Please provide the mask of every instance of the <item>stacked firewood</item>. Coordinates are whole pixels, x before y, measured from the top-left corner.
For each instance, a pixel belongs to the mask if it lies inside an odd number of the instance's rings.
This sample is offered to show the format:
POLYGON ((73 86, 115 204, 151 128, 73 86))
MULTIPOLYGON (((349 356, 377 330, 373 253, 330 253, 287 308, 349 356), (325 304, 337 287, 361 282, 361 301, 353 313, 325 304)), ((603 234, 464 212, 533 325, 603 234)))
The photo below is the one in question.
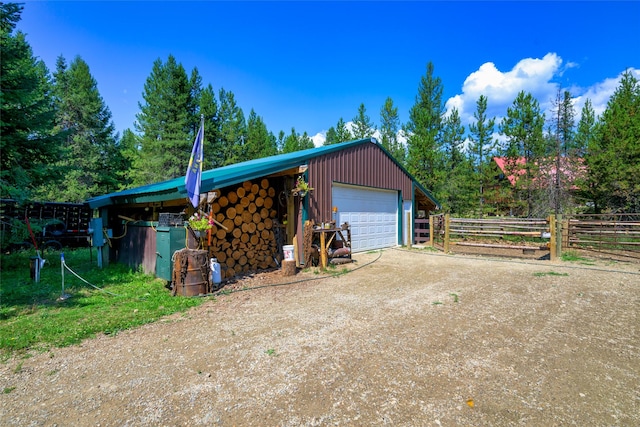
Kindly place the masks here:
POLYGON ((230 278, 236 275, 259 269, 265 269, 276 266, 275 257, 278 253, 274 229, 274 220, 277 215, 274 205, 275 190, 270 184, 269 179, 262 179, 258 184, 247 180, 240 186, 221 194, 211 205, 210 217, 215 219, 220 224, 213 227, 207 240, 210 257, 216 258, 221 265, 223 278, 230 278))

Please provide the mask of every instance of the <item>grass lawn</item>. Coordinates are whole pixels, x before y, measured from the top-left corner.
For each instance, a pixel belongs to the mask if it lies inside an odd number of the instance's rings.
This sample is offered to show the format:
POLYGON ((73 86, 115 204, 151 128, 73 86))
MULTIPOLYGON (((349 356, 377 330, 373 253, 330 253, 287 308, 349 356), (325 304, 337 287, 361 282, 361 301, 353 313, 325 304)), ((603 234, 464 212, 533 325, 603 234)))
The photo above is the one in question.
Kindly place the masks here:
POLYGON ((65 264, 82 278, 99 289, 86 284, 66 269, 64 271, 64 291, 69 297, 62 300, 62 270, 59 252, 48 252, 42 256, 47 260, 41 271, 40 283, 35 283, 30 277, 30 257, 35 255, 34 250, 1 255, 0 264, 0 359, 5 360, 16 353, 27 356, 34 351, 46 351, 51 348, 71 345, 99 334, 114 334, 120 331, 155 321, 163 316, 184 311, 205 301, 205 298, 173 297, 163 281, 141 272, 133 271, 124 265, 112 264, 103 269, 98 269, 95 251, 92 259, 88 248, 64 252, 65 264))

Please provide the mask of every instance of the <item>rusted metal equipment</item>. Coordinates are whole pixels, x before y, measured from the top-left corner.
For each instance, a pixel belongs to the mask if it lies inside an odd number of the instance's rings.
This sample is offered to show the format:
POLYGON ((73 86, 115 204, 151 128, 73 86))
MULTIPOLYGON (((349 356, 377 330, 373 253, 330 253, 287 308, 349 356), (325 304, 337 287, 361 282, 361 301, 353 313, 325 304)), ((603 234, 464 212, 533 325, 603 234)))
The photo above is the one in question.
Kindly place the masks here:
POLYGON ((208 252, 204 250, 182 249, 174 253, 174 262, 172 286, 173 295, 190 296, 194 296, 206 294, 210 291, 210 270, 208 256, 208 252))

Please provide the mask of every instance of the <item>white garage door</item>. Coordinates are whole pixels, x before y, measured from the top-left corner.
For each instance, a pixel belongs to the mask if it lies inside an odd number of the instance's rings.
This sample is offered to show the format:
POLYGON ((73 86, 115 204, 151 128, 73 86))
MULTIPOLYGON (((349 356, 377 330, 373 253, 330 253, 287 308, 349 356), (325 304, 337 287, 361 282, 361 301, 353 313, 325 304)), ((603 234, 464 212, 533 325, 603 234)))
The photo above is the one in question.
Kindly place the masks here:
POLYGON ((332 202, 338 209, 338 225, 347 222, 351 225, 352 251, 356 252, 389 247, 397 245, 398 215, 398 195, 397 191, 375 189, 364 187, 340 185, 334 184, 332 191, 332 202))

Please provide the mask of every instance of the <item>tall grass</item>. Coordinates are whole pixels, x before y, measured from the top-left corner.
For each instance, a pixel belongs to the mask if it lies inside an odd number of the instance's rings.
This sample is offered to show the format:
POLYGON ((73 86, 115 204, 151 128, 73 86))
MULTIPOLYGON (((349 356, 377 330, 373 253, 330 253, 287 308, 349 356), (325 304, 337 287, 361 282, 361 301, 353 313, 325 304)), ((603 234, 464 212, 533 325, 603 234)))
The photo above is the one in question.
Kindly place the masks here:
POLYGON ((32 251, 2 255, 0 273, 0 357, 4 360, 14 354, 28 354, 34 351, 45 351, 53 347, 69 346, 100 334, 111 334, 155 321, 164 316, 186 310, 203 302, 203 298, 173 297, 163 281, 143 273, 134 271, 121 264, 111 264, 103 269, 98 269, 94 253, 93 260, 88 249, 65 252, 65 264, 97 289, 85 284, 65 269, 64 276, 64 293, 70 297, 62 299, 62 272, 59 252, 49 252, 42 255, 47 261, 41 271, 40 282, 36 284, 30 277, 30 257, 36 254, 32 251))

